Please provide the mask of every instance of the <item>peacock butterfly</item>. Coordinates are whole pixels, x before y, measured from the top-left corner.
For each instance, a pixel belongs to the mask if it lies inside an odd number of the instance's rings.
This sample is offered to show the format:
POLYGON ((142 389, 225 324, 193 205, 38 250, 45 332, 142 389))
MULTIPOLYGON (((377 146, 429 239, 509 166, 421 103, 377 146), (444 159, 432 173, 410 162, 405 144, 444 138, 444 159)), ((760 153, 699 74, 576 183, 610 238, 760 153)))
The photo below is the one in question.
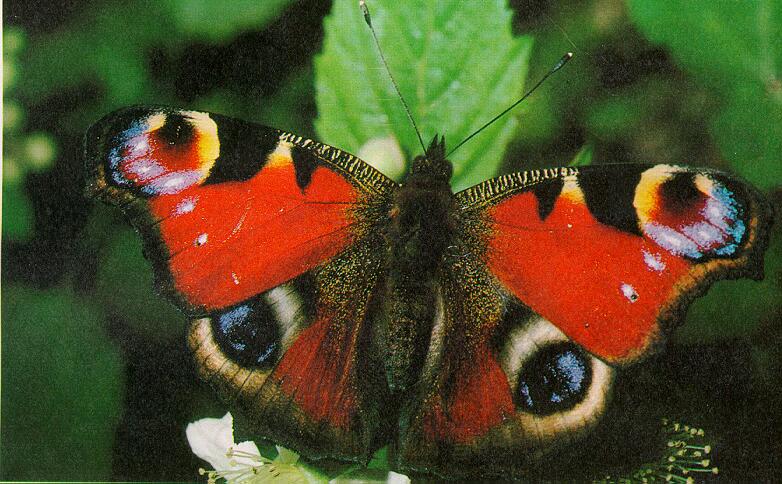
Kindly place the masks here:
POLYGON ((349 153, 301 136, 215 114, 162 107, 132 107, 107 115, 86 134, 85 149, 93 196, 120 207, 143 237, 145 252, 154 266, 157 286, 191 318, 188 341, 199 372, 227 400, 251 417, 259 434, 310 457, 367 462, 376 449, 391 443, 393 468, 457 476, 471 474, 521 476, 529 463, 586 434, 605 412, 616 371, 653 353, 684 315, 690 302, 718 279, 761 276, 771 217, 768 204, 752 186, 716 170, 666 165, 605 165, 543 169, 503 175, 454 194, 449 183, 452 173, 443 138, 435 137, 422 155, 415 158, 403 183, 397 183, 349 153))
POLYGON ((688 303, 719 278, 760 277, 771 213, 765 201, 751 186, 717 171, 665 165, 612 165, 543 169, 501 176, 454 194, 449 185, 451 169, 442 138, 435 138, 424 155, 416 157, 403 184, 396 183, 351 154, 300 136, 214 114, 158 107, 133 107, 109 114, 86 134, 86 158, 93 174, 91 188, 96 197, 119 206, 143 236, 146 253, 154 265, 158 287, 193 319, 188 338, 202 377, 215 385, 222 396, 252 415, 260 434, 311 457, 365 461, 393 436, 396 467, 455 475, 466 469, 518 474, 526 462, 590 429, 604 412, 615 369, 638 361, 654 350, 685 313, 688 303))

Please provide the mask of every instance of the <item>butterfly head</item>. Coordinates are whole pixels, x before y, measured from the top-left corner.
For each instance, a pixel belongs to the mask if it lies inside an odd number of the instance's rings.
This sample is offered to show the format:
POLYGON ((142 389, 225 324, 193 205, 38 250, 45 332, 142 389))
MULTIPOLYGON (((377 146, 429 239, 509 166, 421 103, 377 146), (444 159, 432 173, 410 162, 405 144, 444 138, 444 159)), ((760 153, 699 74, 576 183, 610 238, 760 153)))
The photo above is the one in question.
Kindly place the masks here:
POLYGON ((424 155, 418 156, 413 160, 408 178, 408 182, 412 180, 422 179, 449 184, 453 171, 453 167, 450 161, 446 159, 445 142, 445 138, 442 136, 435 135, 424 155))

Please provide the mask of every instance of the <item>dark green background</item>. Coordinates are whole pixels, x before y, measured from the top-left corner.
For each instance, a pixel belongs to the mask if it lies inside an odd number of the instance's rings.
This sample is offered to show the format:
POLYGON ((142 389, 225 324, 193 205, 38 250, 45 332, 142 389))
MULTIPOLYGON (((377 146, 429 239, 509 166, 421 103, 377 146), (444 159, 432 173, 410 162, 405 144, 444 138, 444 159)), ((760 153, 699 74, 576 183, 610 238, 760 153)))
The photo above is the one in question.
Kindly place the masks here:
MULTIPOLYGON (((315 81, 327 84, 325 73, 346 63, 327 51, 316 74, 312 59, 321 50, 330 2, 316 1, 48 1, 4 2, 4 106, 2 286, 2 424, 0 448, 0 479, 195 479, 200 462, 189 452, 184 435, 184 424, 201 417, 222 415, 225 409, 197 380, 184 345, 185 318, 151 291, 151 273, 136 236, 115 210, 85 199, 81 137, 89 124, 113 109, 135 103, 158 103, 215 111, 338 143, 318 131, 351 133, 331 108, 316 108, 315 81)), ((566 51, 575 51, 576 59, 513 114, 519 122, 498 172, 568 163, 584 145, 593 152, 592 163, 669 162, 718 167, 738 173, 761 187, 779 211, 782 201, 782 1, 667 2, 662 0, 529 1, 511 1, 513 33, 535 37, 528 77, 537 79, 566 51)), ((716 462, 724 479, 775 479, 779 465, 782 401, 779 378, 782 367, 782 237, 777 227, 767 257, 767 280, 720 283, 694 306, 666 354, 627 374, 616 402, 633 408, 623 415, 669 416, 706 428, 714 440, 716 462)), ((479 49, 488 63, 496 50, 477 42, 454 46, 458 49, 479 49)), ((366 42, 366 32, 330 31, 335 38, 366 42)), ((361 123, 360 103, 336 106, 361 123)), ((630 427, 624 433, 628 443, 645 439, 630 427)), ((359 42, 355 50, 372 53, 372 44, 359 42)), ((428 137, 443 126, 422 126, 428 137)), ((405 55, 387 46, 388 57, 405 55)))

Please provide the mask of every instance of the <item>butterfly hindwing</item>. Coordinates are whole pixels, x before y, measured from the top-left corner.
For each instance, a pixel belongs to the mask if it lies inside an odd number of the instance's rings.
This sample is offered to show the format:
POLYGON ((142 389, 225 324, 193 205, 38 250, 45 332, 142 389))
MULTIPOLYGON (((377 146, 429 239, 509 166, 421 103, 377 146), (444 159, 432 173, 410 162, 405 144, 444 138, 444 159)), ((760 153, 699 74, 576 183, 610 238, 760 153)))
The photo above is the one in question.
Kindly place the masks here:
POLYGON ((367 461, 376 431, 383 421, 380 408, 386 387, 371 353, 363 352, 369 338, 368 312, 383 272, 380 233, 374 226, 385 212, 394 183, 362 161, 340 150, 285 132, 213 114, 154 107, 136 107, 113 113, 96 124, 86 136, 86 154, 93 176, 91 190, 99 197, 121 207, 144 237, 146 255, 153 261, 157 283, 193 319, 189 339, 199 373, 227 400, 238 403, 252 417, 260 435, 305 452, 312 457, 334 457, 367 461))
MULTIPOLYGON (((614 370, 573 343, 554 325, 531 312, 505 291, 483 263, 475 245, 464 239, 447 259, 439 281, 439 304, 429 353, 420 383, 420 394, 403 415, 396 459, 402 469, 437 473, 444 476, 526 476, 540 457, 563 445, 573 442, 595 426, 606 409, 614 376, 614 370)), ((481 224, 468 222, 464 227, 467 234, 481 224)))
POLYGON ((382 273, 374 241, 365 238, 312 272, 245 303, 192 322, 189 341, 202 377, 213 385, 229 403, 243 409, 253 422, 253 430, 279 444, 294 448, 312 457, 328 457, 364 461, 368 460, 377 433, 390 422, 380 410, 388 392, 382 372, 382 362, 377 360, 378 351, 367 351, 372 343, 369 320, 372 294, 376 292, 382 273))

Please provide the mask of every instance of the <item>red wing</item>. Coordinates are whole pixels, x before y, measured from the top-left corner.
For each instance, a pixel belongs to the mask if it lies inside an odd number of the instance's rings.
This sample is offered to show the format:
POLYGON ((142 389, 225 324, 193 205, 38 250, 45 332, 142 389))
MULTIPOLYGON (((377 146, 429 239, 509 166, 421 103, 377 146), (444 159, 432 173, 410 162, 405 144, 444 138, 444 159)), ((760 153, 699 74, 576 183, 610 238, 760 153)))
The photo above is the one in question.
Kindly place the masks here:
POLYGON ((541 457, 583 436, 596 425, 606 410, 613 377, 612 368, 580 349, 552 324, 533 314, 500 288, 481 260, 467 250, 469 243, 450 256, 440 281, 441 297, 429 353, 419 385, 419 394, 404 411, 396 459, 400 469, 433 472, 449 477, 528 477, 541 469, 541 457))
POLYGON ((379 410, 388 391, 370 352, 357 351, 369 338, 368 311, 379 280, 383 279, 383 237, 376 227, 387 214, 394 183, 359 159, 331 147, 284 132, 207 113, 143 107, 131 108, 108 116, 92 128, 86 138, 86 155, 94 174, 91 188, 98 197, 120 206, 144 237, 146 254, 154 263, 157 281, 189 315, 200 317, 192 323, 190 341, 200 374, 217 388, 223 398, 238 402, 254 419, 254 427, 264 436, 314 457, 333 457, 367 461, 384 417, 379 410))
POLYGON ((630 363, 643 355, 661 337, 661 329, 680 318, 690 301, 717 279, 747 276, 760 278, 770 215, 765 203, 750 187, 717 172, 670 166, 616 165, 558 169, 521 173, 492 180, 457 194, 466 210, 479 216, 488 228, 484 261, 503 286, 533 310, 550 321, 587 350, 610 363, 630 363))
POLYGON ((440 302, 427 358, 416 397, 403 412, 396 459, 401 469, 435 472, 447 477, 483 476, 541 478, 558 450, 570 446, 596 426, 606 411, 616 369, 608 363, 629 364, 648 352, 669 324, 682 317, 688 303, 718 278, 746 276, 760 277, 769 224, 768 207, 751 188, 718 172, 667 166, 598 166, 522 173, 494 179, 457 194, 462 207, 460 235, 446 255, 439 283, 440 302))
POLYGON ((360 212, 381 202, 395 184, 353 156, 330 147, 280 131, 211 114, 162 108, 131 108, 108 116, 89 131, 86 141, 87 158, 95 173, 92 188, 97 196, 122 207, 145 237, 146 251, 155 264, 158 283, 174 295, 176 302, 193 313, 203 313, 236 304, 293 278, 338 254, 356 240, 357 234, 367 230, 360 212))
POLYGON ((380 252, 375 245, 383 240, 368 238, 359 242, 314 271, 314 279, 305 276, 234 307, 213 313, 210 317, 193 321, 189 341, 202 377, 213 385, 229 403, 236 403, 252 419, 253 429, 261 436, 314 458, 327 457, 367 462, 379 442, 376 436, 391 423, 389 417, 393 412, 380 412, 389 396, 377 351, 369 351, 371 335, 370 302, 382 275, 380 252))

